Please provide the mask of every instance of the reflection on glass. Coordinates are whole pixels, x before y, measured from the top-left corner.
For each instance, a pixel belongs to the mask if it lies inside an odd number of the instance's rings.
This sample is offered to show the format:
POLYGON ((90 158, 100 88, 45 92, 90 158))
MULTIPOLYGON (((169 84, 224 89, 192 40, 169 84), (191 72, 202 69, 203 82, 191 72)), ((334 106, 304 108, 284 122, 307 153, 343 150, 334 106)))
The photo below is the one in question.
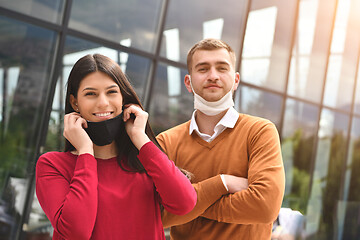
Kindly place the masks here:
POLYGON ((358 58, 358 53, 360 41, 358 36, 353 34, 355 30, 358 31, 360 24, 360 19, 359 15, 360 7, 355 4, 359 1, 344 0, 338 2, 337 12, 335 22, 332 38, 331 49, 327 74, 324 99, 324 104, 328 106, 342 109, 347 111, 351 111, 351 105, 353 93, 354 82, 356 71, 356 62, 358 58))
POLYGON ((55 94, 53 100, 52 113, 51 111, 49 122, 45 145, 44 148, 44 152, 53 151, 60 151, 64 149, 65 142, 63 136, 63 124, 62 122, 64 118, 64 111, 65 105, 64 107, 65 97, 65 84, 61 75, 56 86, 55 94))
POLYGON ((277 7, 270 7, 262 9, 251 11, 248 18, 244 42, 244 46, 242 54, 242 64, 241 71, 242 81, 257 85, 266 85, 269 68, 271 52, 274 38, 276 18, 277 16, 277 7))
POLYGON ((354 111, 356 114, 360 114, 360 63, 358 67, 358 68, 356 84, 355 100, 354 105, 354 111))
POLYGON ((205 21, 203 24, 203 37, 204 39, 208 38, 212 38, 221 39, 222 34, 223 30, 224 20, 223 18, 220 18, 212 20, 208 21, 205 21))
POLYGON ((193 111, 193 98, 192 94, 188 92, 182 80, 186 73, 185 69, 181 69, 163 64, 160 64, 158 67, 150 102, 149 115, 150 123, 156 135, 157 134, 169 128, 189 120, 193 111))
POLYGON ((320 125, 318 133, 318 139, 317 150, 314 168, 312 186, 307 211, 307 223, 306 228, 307 234, 316 236, 316 239, 331 239, 334 234, 337 204, 339 200, 342 176, 343 167, 346 160, 346 146, 349 117, 343 114, 324 109, 321 114, 320 125))
POLYGON ((3 111, 0 117, 0 120, 2 120, 2 128, 4 136, 7 134, 8 124, 9 126, 10 114, 10 110, 12 109, 12 105, 16 87, 18 82, 20 70, 20 66, 14 66, 16 67, 11 67, 2 69, 3 74, 2 85, 1 84, 2 91, 1 95, 2 97, 2 101, 1 107, 3 111))
POLYGON ((310 168, 316 136, 315 132, 317 127, 319 108, 308 104, 289 99, 288 98, 286 105, 286 110, 284 118, 284 122, 282 132, 282 153, 285 170, 286 182, 285 195, 283 205, 299 211, 304 214, 306 213, 306 205, 307 203, 311 177, 310 168))
POLYGON ((73 29, 123 44, 122 40, 127 39, 131 39, 131 46, 142 50, 151 52, 155 50, 155 43, 157 31, 157 24, 159 20, 162 4, 162 0, 156 0, 150 1, 146 0, 130 1, 106 0, 91 1, 87 0, 77 0, 72 2, 71 16, 69 23, 69 27, 73 29))
MULTIPOLYGON (((4 121, 3 120, 3 107, 5 103, 4 103, 5 98, 4 91, 5 93, 4 84, 5 84, 4 79, 4 69, 0 67, 0 97, 1 95, 0 100, 0 122, 4 121)), ((0 137, 1 139, 1 135, 0 137)))
POLYGON ((308 77, 310 60, 310 56, 312 49, 314 37, 316 20, 318 8, 318 0, 301 0, 299 4, 299 13, 297 29, 294 46, 293 48, 291 62, 289 77, 288 89, 288 93, 291 95, 303 98, 310 97, 308 92, 309 86, 307 85, 311 85, 311 88, 317 88, 320 93, 321 88, 320 81, 316 83, 308 81, 308 77))
POLYGON ((338 210, 339 215, 338 230, 339 228, 338 235, 339 239, 360 239, 360 231, 353 231, 353 229, 358 229, 358 223, 360 208, 360 193, 359 189, 360 177, 360 118, 353 118, 350 142, 348 151, 348 155, 346 167, 344 190, 343 194, 344 198, 342 205, 341 211, 338 210))
POLYGON ((212 1, 211 3, 212 7, 203 7, 205 6, 209 6, 209 2, 205 0, 199 0, 195 1, 189 0, 185 0, 181 1, 169 1, 169 7, 165 24, 161 50, 161 56, 169 58, 168 49, 176 49, 180 54, 179 61, 185 63, 187 54, 190 48, 197 42, 204 38, 216 38, 224 40, 234 49, 235 53, 239 53, 240 49, 239 49, 241 38, 242 25, 245 21, 244 17, 246 16, 246 1, 231 0, 221 1, 212 1), (177 29, 178 33, 176 41, 166 33, 173 29, 177 29))
POLYGON ((2 7, 28 15, 34 17, 47 21, 58 24, 61 24, 64 7, 65 0, 52 1, 36 0, 29 0, 25 1, 21 0, 0 0, 0 7, 2 7))
POLYGON ((281 115, 281 110, 283 102, 282 97, 271 93, 244 86, 241 86, 240 91, 236 96, 235 103, 235 108, 240 112, 269 119, 271 121, 278 127, 279 127, 281 115))
MULTIPOLYGON (((0 65, 2 75, 1 95, 2 114, 0 120, 0 227, 0 239, 15 239, 16 234, 23 227, 19 225, 24 210, 26 195, 29 188, 29 179, 32 175, 34 157, 36 152, 36 144, 39 140, 40 115, 43 111, 45 98, 47 93, 54 50, 56 39, 54 32, 10 19, 0 16, 0 26, 7 26, 0 29, 0 65)), ((40 220, 33 219, 32 223, 38 224, 40 220)), ((32 233, 27 231, 27 236, 32 233)))

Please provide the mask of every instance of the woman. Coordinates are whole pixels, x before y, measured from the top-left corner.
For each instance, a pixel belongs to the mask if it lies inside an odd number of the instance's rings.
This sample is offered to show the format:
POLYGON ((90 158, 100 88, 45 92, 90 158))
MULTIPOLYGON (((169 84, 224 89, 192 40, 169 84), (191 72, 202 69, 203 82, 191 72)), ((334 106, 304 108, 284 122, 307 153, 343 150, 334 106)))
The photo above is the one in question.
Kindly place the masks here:
POLYGON ((83 56, 73 67, 68 80, 64 122, 64 135, 66 143, 64 152, 49 152, 42 155, 37 162, 36 171, 36 191, 39 202, 54 228, 53 239, 165 239, 161 221, 160 204, 168 211, 180 215, 188 213, 196 203, 196 193, 188 179, 182 174, 160 149, 148 122, 148 114, 143 110, 135 92, 117 63, 101 54, 83 56))

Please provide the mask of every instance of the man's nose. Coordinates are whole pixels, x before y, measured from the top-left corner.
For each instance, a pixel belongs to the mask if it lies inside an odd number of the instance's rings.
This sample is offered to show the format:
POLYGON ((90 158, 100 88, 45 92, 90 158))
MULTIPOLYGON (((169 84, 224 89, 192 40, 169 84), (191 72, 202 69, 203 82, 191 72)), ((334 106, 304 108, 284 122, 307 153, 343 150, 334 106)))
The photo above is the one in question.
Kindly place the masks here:
POLYGON ((209 77, 208 75, 209 80, 215 81, 219 79, 219 75, 217 70, 215 68, 211 68, 209 72, 209 77))

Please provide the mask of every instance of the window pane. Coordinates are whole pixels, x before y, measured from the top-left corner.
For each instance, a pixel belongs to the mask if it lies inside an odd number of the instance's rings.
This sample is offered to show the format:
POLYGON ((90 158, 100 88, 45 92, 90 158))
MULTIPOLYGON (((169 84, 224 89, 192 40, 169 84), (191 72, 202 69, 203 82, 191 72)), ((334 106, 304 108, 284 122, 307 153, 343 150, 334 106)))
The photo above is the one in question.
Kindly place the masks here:
POLYGON ((27 1, 19 0, 0 0, 0 6, 9 9, 47 21, 58 24, 60 24, 62 20, 63 13, 65 0, 55 0, 57 1, 49 0, 25 0, 27 1))
POLYGON ((318 133, 318 142, 310 196, 307 211, 307 221, 306 228, 307 234, 316 236, 316 239, 332 239, 335 234, 336 221, 337 217, 337 207, 339 200, 342 178, 342 171, 345 163, 347 135, 349 120, 349 116, 325 109, 321 112, 320 127, 318 133))
POLYGON ((169 128, 189 120, 193 111, 193 95, 188 92, 183 82, 183 78, 188 71, 164 64, 160 64, 158 67, 156 76, 150 101, 150 107, 149 111, 150 119, 150 123, 156 135, 157 134, 169 128))
POLYGON ((357 75, 356 88, 355 96, 354 111, 356 114, 360 114, 360 65, 359 63, 357 75))
POLYGON ((319 108, 308 104, 289 99, 287 99, 286 108, 282 133, 282 153, 285 170, 286 182, 285 195, 283 205, 299 211, 304 214, 306 213, 306 209, 310 184, 311 172, 310 174, 311 164, 311 160, 313 155, 316 136, 319 108))
POLYGON ((203 7, 209 5, 209 1, 205 0, 199 0, 195 1, 189 0, 181 1, 169 1, 169 7, 163 37, 161 52, 162 56, 175 61, 180 61, 186 64, 186 59, 188 51, 195 43, 204 38, 215 38, 225 40, 233 49, 237 55, 240 50, 241 32, 245 21, 246 5, 247 1, 229 0, 219 0, 210 2, 213 7, 203 7))
MULTIPOLYGON (((2 75, 1 96, 1 109, 3 109, 0 119, 0 222, 0 235, 6 239, 14 239, 17 232, 23 227, 18 224, 23 214, 24 207, 29 181, 33 174, 35 160, 33 156, 37 153, 36 144, 39 140, 40 121, 48 88, 50 75, 53 59, 54 48, 57 36, 51 31, 13 20, 0 16, 0 26, 7 26, 0 29, 0 67, 2 75)), ((43 219, 39 218, 30 224, 40 224, 43 219)))
POLYGON ((358 222, 359 215, 358 214, 360 211, 360 165, 360 118, 353 118, 350 142, 346 168, 344 190, 344 200, 341 205, 340 204, 341 209, 337 211, 341 217, 338 217, 339 220, 338 227, 341 230, 339 235, 342 235, 342 239, 360 239, 360 231, 354 231, 355 229, 359 229, 358 222))
POLYGON ((161 0, 154 0, 150 1, 146 0, 129 1, 107 0, 77 0, 72 2, 72 6, 71 15, 69 23, 69 27, 77 30, 116 42, 128 47, 132 47, 151 52, 154 50, 158 24, 162 2, 161 0))
POLYGON ((281 117, 282 101, 282 97, 268 92, 262 91, 257 89, 244 86, 240 86, 240 92, 237 93, 235 101, 235 108, 240 112, 248 114, 265 118, 270 120, 279 128, 280 121, 281 117))
POLYGON ((270 1, 264 1, 256 0, 251 2, 251 7, 247 22, 242 55, 241 68, 241 80, 248 83, 266 87, 281 92, 285 91, 285 85, 288 73, 288 65, 292 39, 293 27, 293 22, 295 21, 297 1, 293 0, 270 1))
MULTIPOLYGON (((313 43, 315 33, 316 19, 318 12, 318 0, 301 0, 299 4, 299 13, 297 29, 295 41, 292 53, 291 65, 290 69, 289 80, 288 93, 291 95, 300 97, 304 98, 308 96, 309 82, 307 79, 309 71, 310 59, 313 43)), ((322 81, 315 82, 311 82, 311 88, 317 89, 319 95, 321 92, 321 85, 322 81)))
POLYGON ((353 95, 353 91, 356 73, 357 71, 357 63, 359 50, 360 40, 359 34, 354 34, 359 31, 360 23, 360 17, 359 13, 360 9, 358 1, 344 0, 338 3, 336 18, 331 46, 331 50, 326 79, 324 102, 325 105, 349 111, 351 110, 351 106, 353 95))

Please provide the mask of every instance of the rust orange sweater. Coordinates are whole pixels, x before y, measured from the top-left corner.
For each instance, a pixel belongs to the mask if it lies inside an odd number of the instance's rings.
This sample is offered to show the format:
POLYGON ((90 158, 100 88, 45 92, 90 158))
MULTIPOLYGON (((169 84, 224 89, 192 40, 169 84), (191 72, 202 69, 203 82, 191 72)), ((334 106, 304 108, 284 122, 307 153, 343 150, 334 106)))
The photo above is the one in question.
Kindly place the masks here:
POLYGON ((262 240, 271 238, 272 223, 278 215, 282 202, 285 185, 285 178, 278 133, 274 124, 267 120, 241 113, 234 129, 228 128, 210 143, 203 140, 195 133, 189 135, 190 121, 159 134, 158 140, 170 159, 174 161, 177 166, 186 169, 194 174, 192 181, 197 193, 197 204, 191 212, 183 216, 176 216, 164 210, 162 218, 164 227, 171 227, 171 238, 175 240, 200 239, 231 239, 262 240), (229 195, 220 178, 220 174, 228 174, 248 178, 249 187, 245 190, 229 195))

